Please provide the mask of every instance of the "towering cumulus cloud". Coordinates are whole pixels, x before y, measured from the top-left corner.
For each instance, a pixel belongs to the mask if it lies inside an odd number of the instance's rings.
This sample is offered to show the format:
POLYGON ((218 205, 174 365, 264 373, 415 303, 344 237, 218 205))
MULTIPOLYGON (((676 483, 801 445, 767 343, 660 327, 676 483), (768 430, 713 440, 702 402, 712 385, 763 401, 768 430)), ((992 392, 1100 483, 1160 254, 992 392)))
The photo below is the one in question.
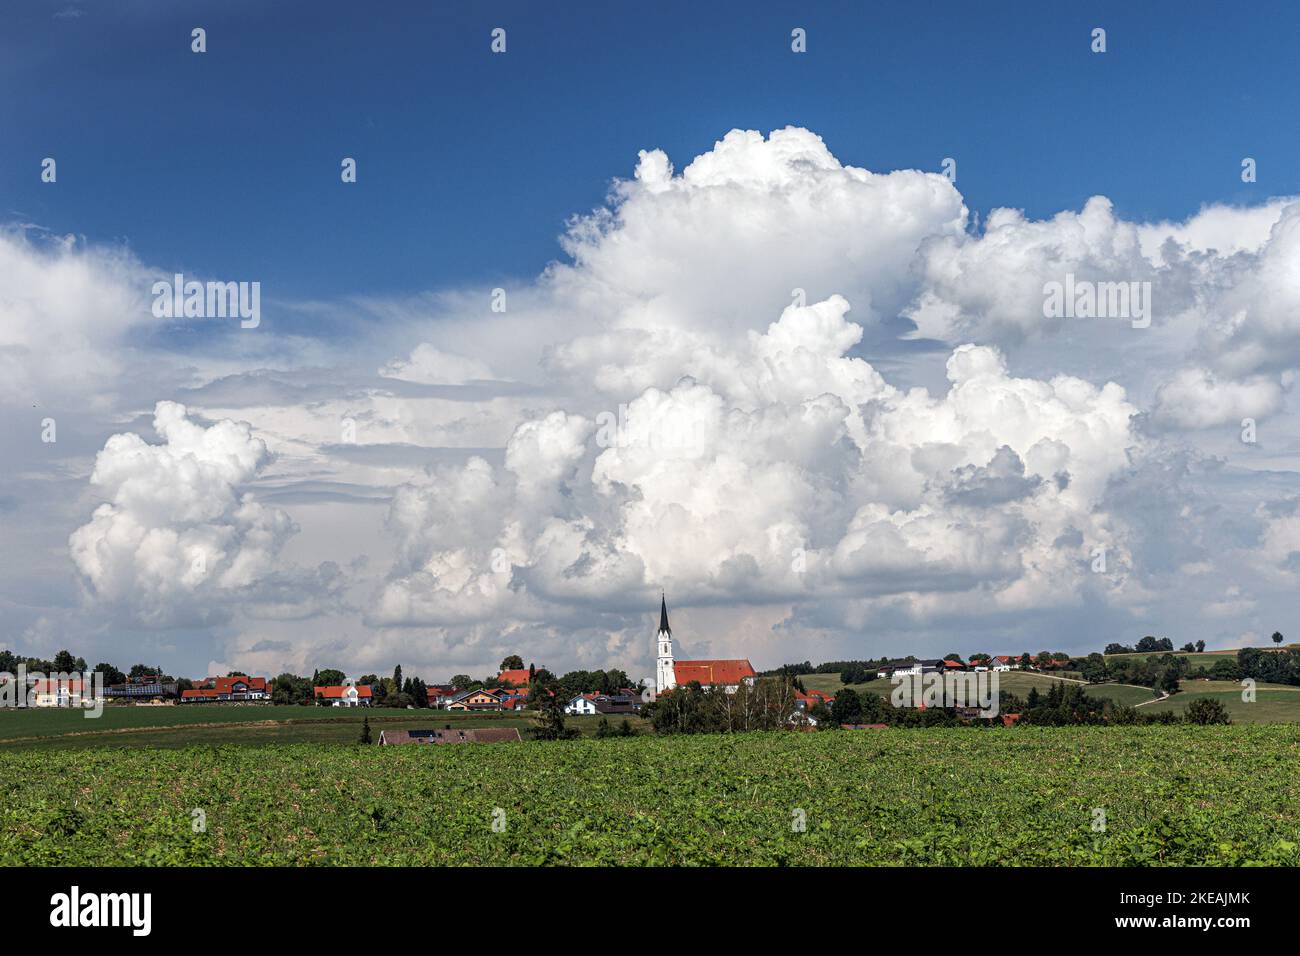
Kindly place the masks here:
POLYGON ((73 560, 94 599, 126 607, 145 624, 162 625, 212 619, 229 599, 254 590, 273 569, 277 552, 296 527, 284 511, 264 506, 239 489, 264 466, 269 457, 265 443, 252 435, 248 425, 226 420, 205 428, 187 419, 185 406, 165 401, 157 404, 153 424, 163 443, 152 446, 132 432, 112 436, 97 457, 90 483, 109 501, 96 508, 90 522, 75 530, 69 540, 73 560))
MULTIPOLYGON (((373 667, 393 659, 486 663, 523 647, 550 666, 644 666, 644 613, 662 587, 699 622, 695 648, 775 660, 877 655, 901 646, 950 651, 955 620, 973 642, 1017 633, 1014 643, 1081 651, 1101 646, 1099 626, 1135 629, 1203 605, 1208 618, 1256 614, 1296 584, 1295 497, 1265 483, 1251 454, 1281 454, 1300 439, 1285 423, 1300 352, 1300 205, 1282 197, 1251 208, 1207 207, 1183 222, 1130 223, 1102 196, 1043 220, 996 208, 977 223, 947 177, 913 170, 877 173, 840 163, 813 132, 790 127, 768 135, 735 129, 679 171, 661 150, 646 150, 600 208, 572 219, 560 241, 567 258, 528 283, 363 303, 386 338, 291 371, 247 370, 245 399, 214 370, 187 405, 157 404, 158 445, 130 433, 110 437, 95 462, 91 489, 104 500, 69 542, 88 599, 155 627, 233 620, 230 660, 243 651, 269 667, 306 660, 313 645, 373 667), (1148 325, 1122 317, 1065 315, 1045 307, 1050 287, 1150 287, 1148 325), (270 642, 244 616, 287 619, 327 610, 338 615, 338 629, 282 626, 270 642), (296 571, 284 555, 308 539, 351 570, 296 571), (252 495, 267 477, 268 446, 276 452, 274 508, 252 495), (1237 440, 1245 419, 1267 440, 1249 447, 1237 440), (347 587, 352 604, 321 601, 347 587), (1035 637, 1046 620, 1059 641, 1035 637)), ((1235 635, 1267 624, 1234 621, 1235 635)))

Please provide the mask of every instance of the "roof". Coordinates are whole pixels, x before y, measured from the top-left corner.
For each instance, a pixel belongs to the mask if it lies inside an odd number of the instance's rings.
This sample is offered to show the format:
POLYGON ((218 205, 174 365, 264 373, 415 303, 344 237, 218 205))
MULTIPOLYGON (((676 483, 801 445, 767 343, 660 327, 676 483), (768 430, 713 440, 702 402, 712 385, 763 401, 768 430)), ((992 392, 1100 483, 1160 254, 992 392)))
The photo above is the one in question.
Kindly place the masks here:
POLYGON ((528 669, 512 669, 501 671, 497 679, 503 683, 507 682, 517 686, 528 686, 530 682, 530 675, 528 669))
POLYGON ((330 699, 342 699, 350 689, 355 689, 359 698, 372 698, 372 689, 370 685, 357 685, 353 687, 349 685, 339 685, 337 686, 319 686, 315 688, 315 696, 330 699))
POLYGON ((196 689, 212 690, 220 694, 227 694, 234 693, 234 686, 241 683, 245 685, 249 691, 267 691, 267 679, 259 677, 250 677, 246 675, 236 675, 228 677, 209 677, 197 682, 196 689))
POLYGON ((668 618, 666 607, 666 595, 661 595, 661 613, 660 632, 668 632, 671 636, 671 629, 668 618))
POLYGON ((966 666, 959 661, 955 661, 947 659, 946 658, 943 662, 945 667, 956 668, 962 668, 966 666))
POLYGON ((712 660, 677 661, 674 665, 675 682, 681 685, 698 682, 702 685, 736 685, 748 678, 758 677, 748 659, 718 659, 712 660))
POLYGON ((625 699, 603 698, 596 701, 594 706, 597 712, 604 714, 629 714, 638 712, 638 705, 625 699))

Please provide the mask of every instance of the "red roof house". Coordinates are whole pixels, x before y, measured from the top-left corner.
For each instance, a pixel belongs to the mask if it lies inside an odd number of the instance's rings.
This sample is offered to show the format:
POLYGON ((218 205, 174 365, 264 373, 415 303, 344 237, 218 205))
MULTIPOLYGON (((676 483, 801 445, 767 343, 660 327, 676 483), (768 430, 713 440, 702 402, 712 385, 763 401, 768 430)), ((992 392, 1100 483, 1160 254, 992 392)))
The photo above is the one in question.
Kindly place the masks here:
POLYGON ((253 701, 270 699, 270 688, 266 678, 237 675, 228 677, 209 677, 196 682, 195 687, 181 692, 181 703, 192 702, 253 701))
POLYGON ((338 686, 319 686, 314 689, 316 703, 337 707, 342 706, 369 706, 373 697, 371 685, 340 685, 338 686))

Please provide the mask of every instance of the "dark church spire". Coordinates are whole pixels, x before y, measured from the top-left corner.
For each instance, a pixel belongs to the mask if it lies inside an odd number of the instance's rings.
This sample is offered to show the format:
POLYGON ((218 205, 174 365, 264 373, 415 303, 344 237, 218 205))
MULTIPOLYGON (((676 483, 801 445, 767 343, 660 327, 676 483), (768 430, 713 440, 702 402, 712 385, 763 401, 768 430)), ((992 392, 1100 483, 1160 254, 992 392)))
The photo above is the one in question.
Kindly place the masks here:
POLYGON ((671 633, 671 629, 669 624, 666 606, 666 595, 661 596, 661 616, 660 631, 671 633))

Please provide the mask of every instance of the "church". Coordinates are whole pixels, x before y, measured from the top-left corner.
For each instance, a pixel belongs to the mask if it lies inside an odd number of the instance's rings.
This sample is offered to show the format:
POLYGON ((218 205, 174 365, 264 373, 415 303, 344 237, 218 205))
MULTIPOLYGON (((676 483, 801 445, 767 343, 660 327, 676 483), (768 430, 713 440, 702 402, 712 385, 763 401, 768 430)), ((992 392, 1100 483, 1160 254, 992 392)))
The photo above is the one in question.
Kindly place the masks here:
POLYGON ((707 689, 721 686, 729 693, 734 693, 741 683, 752 685, 757 675, 748 659, 675 660, 673 651, 672 634, 666 607, 666 594, 661 599, 661 618, 657 638, 656 693, 663 693, 677 686, 697 682, 707 689))

